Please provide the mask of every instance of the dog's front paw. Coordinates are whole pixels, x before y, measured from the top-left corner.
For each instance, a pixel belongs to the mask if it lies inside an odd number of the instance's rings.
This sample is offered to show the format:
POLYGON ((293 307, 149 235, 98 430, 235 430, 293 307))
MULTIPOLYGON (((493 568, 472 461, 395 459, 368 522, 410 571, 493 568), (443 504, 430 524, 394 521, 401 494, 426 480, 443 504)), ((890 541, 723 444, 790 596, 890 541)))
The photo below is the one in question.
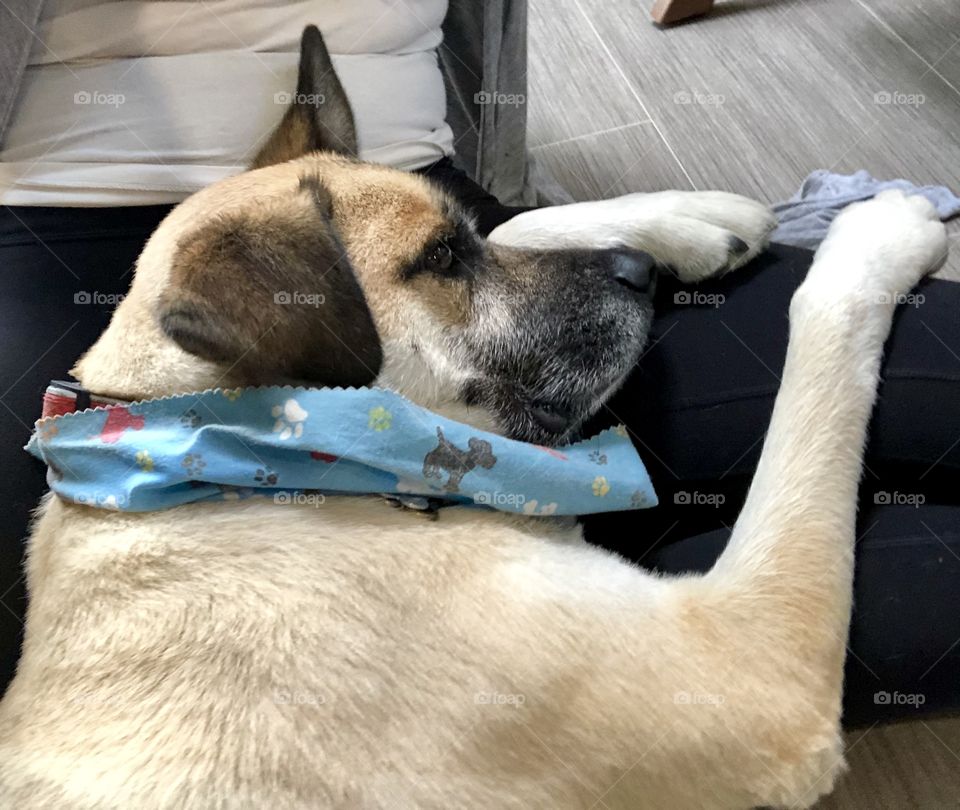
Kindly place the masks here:
POLYGON ((777 223, 775 216, 767 205, 739 195, 717 191, 695 192, 668 191, 652 194, 629 195, 608 202, 621 204, 624 209, 620 219, 631 245, 650 253, 662 264, 672 269, 682 282, 695 283, 744 265, 764 249, 777 223), (631 223, 628 211, 635 206, 639 211, 631 223))
POLYGON ((924 276, 937 270, 945 261, 947 254, 947 240, 946 231, 933 205, 923 197, 905 195, 902 191, 892 190, 881 193, 871 200, 853 205, 843 211, 833 223, 824 242, 820 247, 808 281, 810 286, 823 287, 836 293, 846 292, 880 297, 881 303, 905 294, 924 276))
POLYGON ((660 265, 670 267, 683 282, 694 283, 743 265, 763 250, 776 226, 776 219, 769 206, 738 195, 717 191, 701 192, 666 191, 655 193, 638 193, 601 201, 580 203, 526 211, 499 226, 487 236, 491 242, 518 247, 549 249, 574 247, 602 249, 626 246, 652 255, 660 265))

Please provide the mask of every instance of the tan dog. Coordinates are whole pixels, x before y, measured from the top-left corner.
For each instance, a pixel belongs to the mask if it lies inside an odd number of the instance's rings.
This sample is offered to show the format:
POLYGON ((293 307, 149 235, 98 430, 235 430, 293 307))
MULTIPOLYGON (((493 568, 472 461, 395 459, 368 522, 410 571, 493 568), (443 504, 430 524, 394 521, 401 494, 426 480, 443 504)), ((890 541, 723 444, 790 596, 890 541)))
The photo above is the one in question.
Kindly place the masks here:
MULTIPOLYGON (((585 543, 572 522, 449 507, 432 523, 386 508, 378 497, 330 497, 321 509, 252 499, 137 514, 114 513, 47 497, 31 538, 28 567, 30 602, 22 663, 0 709, 0 805, 4 808, 190 808, 716 808, 812 804, 841 770, 841 673, 850 611, 855 499, 866 426, 893 307, 891 294, 905 293, 945 253, 945 233, 926 202, 894 194, 848 210, 837 222, 791 307, 792 332, 782 388, 749 498, 721 561, 705 577, 658 578, 585 543)), ((76 376, 92 391, 128 400, 247 383, 363 384, 374 379, 437 411, 523 439, 559 443, 572 436, 634 364, 649 326, 648 270, 635 254, 591 251, 611 244, 645 249, 693 280, 741 263, 758 251, 772 222, 766 207, 731 195, 666 193, 530 212, 481 240, 456 203, 423 178, 337 156, 356 148, 350 111, 317 32, 307 29, 299 91, 327 98, 319 111, 295 105, 251 171, 197 193, 172 212, 143 250, 131 290, 105 334, 77 365, 76 376), (276 305, 274 296, 290 290, 324 294, 325 306, 276 305)))

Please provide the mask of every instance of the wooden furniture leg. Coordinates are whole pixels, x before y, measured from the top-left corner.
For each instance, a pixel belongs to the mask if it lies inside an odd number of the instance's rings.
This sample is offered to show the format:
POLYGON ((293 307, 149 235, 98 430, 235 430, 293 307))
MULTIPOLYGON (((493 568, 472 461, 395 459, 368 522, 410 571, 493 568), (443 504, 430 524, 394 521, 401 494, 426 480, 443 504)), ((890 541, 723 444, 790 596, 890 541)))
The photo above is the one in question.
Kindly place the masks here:
POLYGON ((714 5, 714 0, 656 0, 651 11, 652 20, 659 24, 671 24, 691 17, 708 13, 714 5))

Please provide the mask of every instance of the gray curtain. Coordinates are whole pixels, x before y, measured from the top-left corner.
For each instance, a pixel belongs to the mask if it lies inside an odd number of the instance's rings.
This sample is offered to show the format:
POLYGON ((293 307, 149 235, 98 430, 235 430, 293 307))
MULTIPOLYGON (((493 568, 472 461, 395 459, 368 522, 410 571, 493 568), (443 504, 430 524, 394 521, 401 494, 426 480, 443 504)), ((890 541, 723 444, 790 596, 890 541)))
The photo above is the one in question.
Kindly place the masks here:
POLYGON ((0 5, 0 142, 12 114, 20 82, 34 39, 34 33, 44 0, 4 0, 0 5))
POLYGON ((454 132, 457 161, 478 183, 506 204, 534 204, 535 195, 529 185, 526 145, 527 47, 527 8, 525 0, 451 0, 443 27, 444 41, 438 51, 447 89, 447 119, 454 132))

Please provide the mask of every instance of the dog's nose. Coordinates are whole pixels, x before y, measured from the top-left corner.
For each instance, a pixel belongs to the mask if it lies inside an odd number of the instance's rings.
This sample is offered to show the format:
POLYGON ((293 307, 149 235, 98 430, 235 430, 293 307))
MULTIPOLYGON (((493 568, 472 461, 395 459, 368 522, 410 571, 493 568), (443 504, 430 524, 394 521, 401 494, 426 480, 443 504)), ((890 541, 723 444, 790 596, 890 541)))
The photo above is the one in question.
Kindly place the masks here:
POLYGON ((612 279, 635 292, 644 293, 650 290, 655 274, 655 260, 650 254, 640 251, 624 249, 618 249, 609 252, 607 257, 609 274, 612 279))

